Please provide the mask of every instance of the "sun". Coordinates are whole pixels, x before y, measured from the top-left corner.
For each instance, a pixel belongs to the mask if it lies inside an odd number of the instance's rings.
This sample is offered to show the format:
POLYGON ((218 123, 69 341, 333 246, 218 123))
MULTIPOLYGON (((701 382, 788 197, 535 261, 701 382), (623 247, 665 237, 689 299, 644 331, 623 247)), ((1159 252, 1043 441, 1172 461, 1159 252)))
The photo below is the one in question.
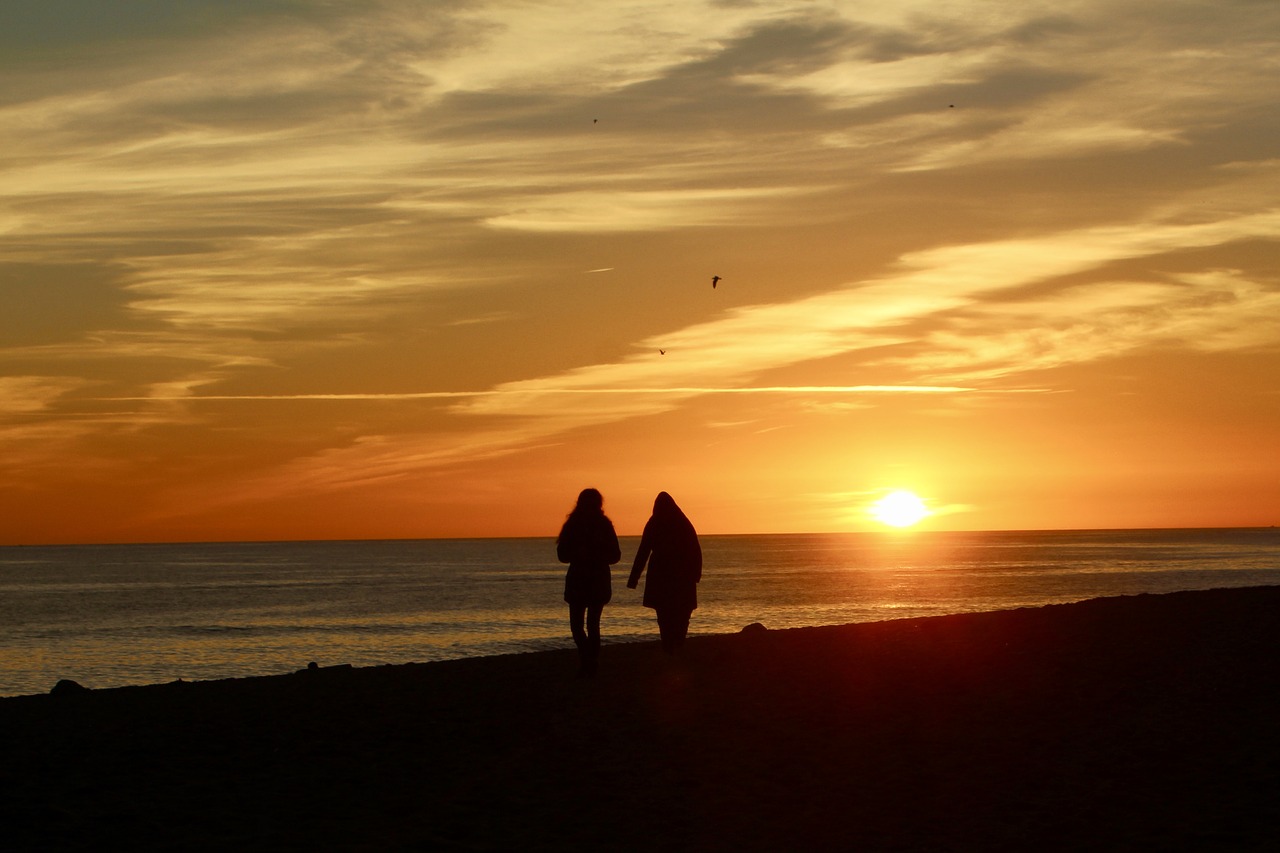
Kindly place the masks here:
POLYGON ((896 490, 875 501, 870 507, 871 515, 884 524, 900 528, 910 527, 932 514, 921 498, 912 492, 904 490, 896 490))

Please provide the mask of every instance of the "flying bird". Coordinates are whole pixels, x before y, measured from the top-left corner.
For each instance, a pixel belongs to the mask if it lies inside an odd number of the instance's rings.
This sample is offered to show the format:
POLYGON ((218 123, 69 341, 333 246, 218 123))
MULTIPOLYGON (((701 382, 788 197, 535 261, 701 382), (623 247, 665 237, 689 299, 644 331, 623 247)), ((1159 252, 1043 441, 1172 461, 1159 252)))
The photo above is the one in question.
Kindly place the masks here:
POLYGON ((721 279, 721 277, 715 274, 712 279, 712 284, 714 290, 721 279))
POLYGON ((665 355, 665 349, 660 349, 660 355, 665 355))

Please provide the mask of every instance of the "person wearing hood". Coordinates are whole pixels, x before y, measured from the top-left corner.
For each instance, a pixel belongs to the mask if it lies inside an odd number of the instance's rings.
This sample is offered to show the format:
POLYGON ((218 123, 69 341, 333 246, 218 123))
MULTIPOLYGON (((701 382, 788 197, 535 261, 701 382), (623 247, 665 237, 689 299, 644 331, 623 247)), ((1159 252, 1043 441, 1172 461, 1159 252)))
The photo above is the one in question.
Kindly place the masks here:
POLYGON ((564 522, 557 541, 557 555, 560 562, 568 564, 565 580, 564 599, 569 607, 571 633, 579 653, 580 675, 590 677, 596 673, 601 642, 600 625, 603 608, 612 598, 610 566, 621 559, 621 551, 613 524, 603 511, 603 497, 597 489, 587 488, 579 494, 576 505, 564 522))
POLYGON ((647 566, 648 572, 642 600, 643 606, 655 609, 664 651, 673 653, 680 649, 686 637, 692 612, 697 608, 697 588, 702 572, 702 553, 697 534, 692 524, 668 493, 662 491, 655 500, 652 514, 645 526, 627 586, 634 590, 647 566))

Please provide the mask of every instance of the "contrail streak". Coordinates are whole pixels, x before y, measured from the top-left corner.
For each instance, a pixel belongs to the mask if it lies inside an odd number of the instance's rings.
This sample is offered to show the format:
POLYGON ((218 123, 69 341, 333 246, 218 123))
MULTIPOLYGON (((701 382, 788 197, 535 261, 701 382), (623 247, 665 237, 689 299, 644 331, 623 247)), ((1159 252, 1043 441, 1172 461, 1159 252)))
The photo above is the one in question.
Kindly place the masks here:
POLYGON ((140 396, 96 398, 100 401, 182 401, 190 402, 213 401, 390 401, 428 399, 439 399, 515 395, 651 395, 674 394, 884 394, 892 393, 911 394, 1002 393, 1041 393, 1044 389, 1012 389, 996 391, 963 386, 907 386, 885 385, 807 386, 768 386, 722 387, 679 386, 656 388, 541 388, 474 391, 451 391, 380 393, 287 394, 273 395, 186 395, 140 396))

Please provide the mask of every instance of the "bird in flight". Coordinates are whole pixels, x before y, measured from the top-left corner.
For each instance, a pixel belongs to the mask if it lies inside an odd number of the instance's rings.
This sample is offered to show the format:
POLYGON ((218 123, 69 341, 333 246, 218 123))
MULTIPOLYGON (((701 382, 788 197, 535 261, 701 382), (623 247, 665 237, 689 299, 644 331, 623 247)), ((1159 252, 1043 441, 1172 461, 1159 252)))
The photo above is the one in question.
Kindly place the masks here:
POLYGON ((660 355, 665 355, 665 349, 660 349, 660 355))
POLYGON ((715 274, 712 279, 712 284, 714 290, 721 279, 721 277, 715 274))

